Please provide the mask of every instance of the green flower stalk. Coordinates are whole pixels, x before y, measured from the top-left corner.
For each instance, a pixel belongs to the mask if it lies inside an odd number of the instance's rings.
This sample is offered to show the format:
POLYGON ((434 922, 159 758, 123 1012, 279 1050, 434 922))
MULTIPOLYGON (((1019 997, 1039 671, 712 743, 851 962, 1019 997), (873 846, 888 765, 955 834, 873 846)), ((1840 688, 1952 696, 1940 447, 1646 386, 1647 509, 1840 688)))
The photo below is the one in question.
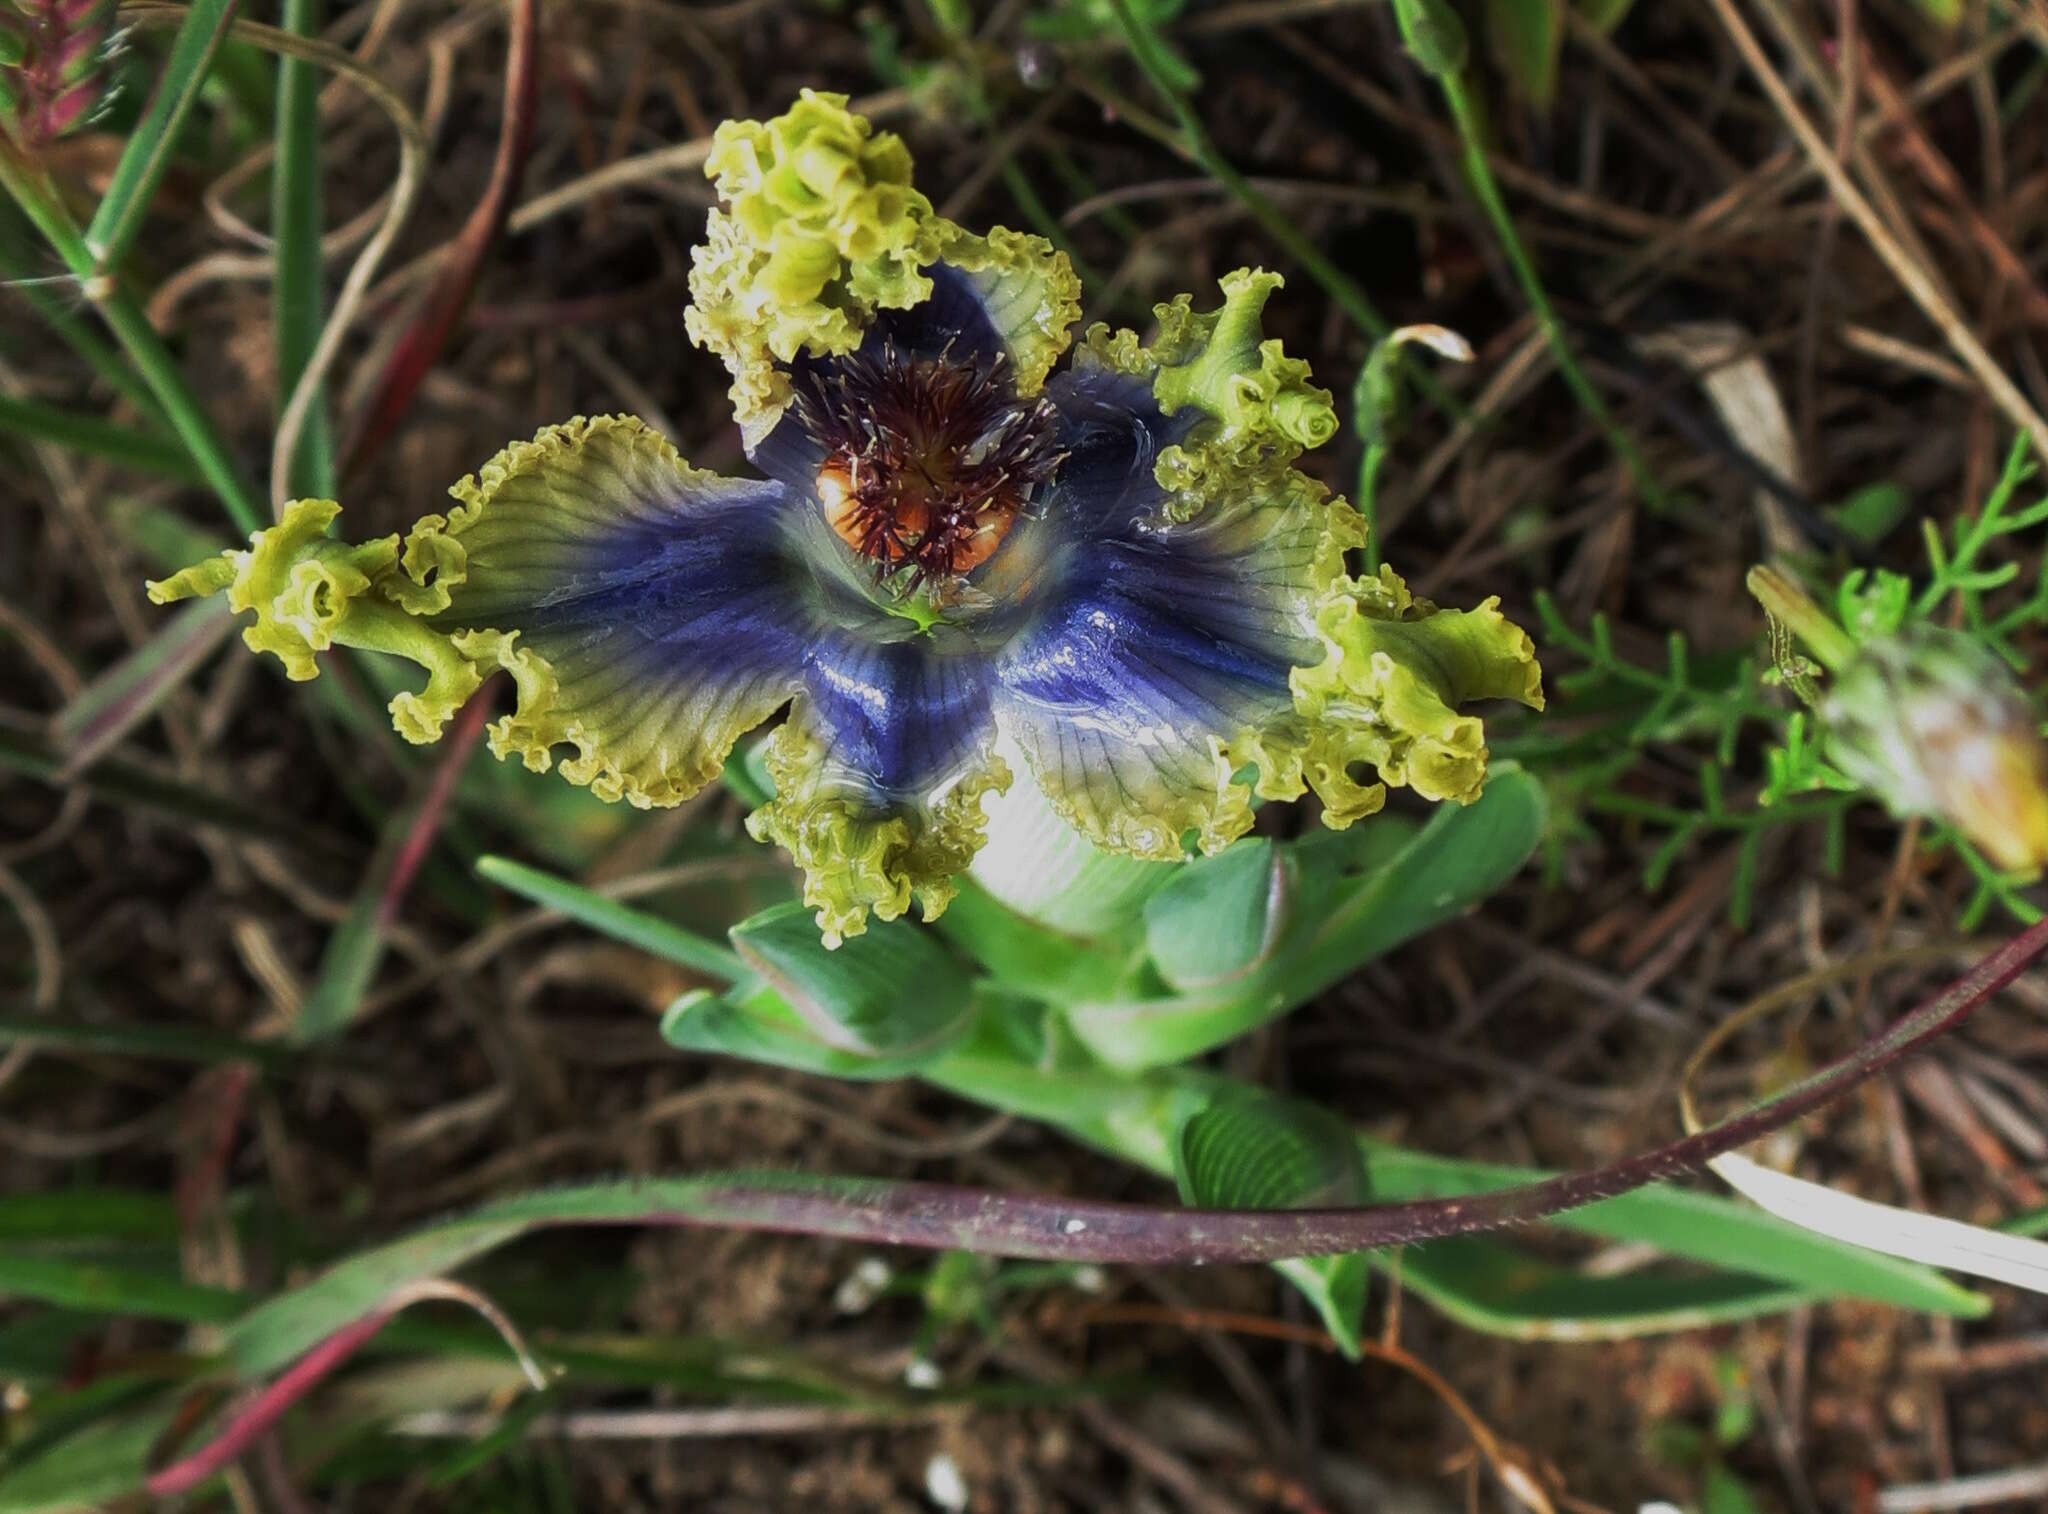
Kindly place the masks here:
POLYGON ((830 95, 809 92, 781 118, 723 125, 706 166, 724 200, 694 257, 687 331, 726 363, 754 482, 696 471, 632 417, 577 419, 503 451, 406 536, 352 547, 324 535, 338 506, 302 500, 251 544, 151 586, 160 602, 221 591, 254 619, 244 638, 303 679, 337 643, 411 657, 429 676, 391 706, 400 734, 429 741, 490 671, 510 673, 516 707, 490 727, 491 750, 640 806, 678 804, 716 776, 743 735, 786 711, 764 754, 775 792, 748 828, 791 853, 828 944, 918 907, 936 918, 969 867, 1012 901, 1002 882, 1110 853, 1132 868, 1219 851, 1251 828, 1254 802, 1317 794, 1332 828, 1375 813, 1391 785, 1463 804, 1480 794, 1488 755, 1474 700, 1543 700, 1531 641, 1489 602, 1462 612, 1417 599, 1390 568, 1359 576, 1346 561, 1367 539, 1361 516, 1298 466, 1337 430, 1331 398, 1261 325, 1280 276, 1240 269, 1210 310, 1186 296, 1158 307, 1151 336, 1096 325, 1077 335, 1080 286, 1066 258, 1042 239, 995 227, 980 235, 939 216, 912 184, 909 152, 830 95))

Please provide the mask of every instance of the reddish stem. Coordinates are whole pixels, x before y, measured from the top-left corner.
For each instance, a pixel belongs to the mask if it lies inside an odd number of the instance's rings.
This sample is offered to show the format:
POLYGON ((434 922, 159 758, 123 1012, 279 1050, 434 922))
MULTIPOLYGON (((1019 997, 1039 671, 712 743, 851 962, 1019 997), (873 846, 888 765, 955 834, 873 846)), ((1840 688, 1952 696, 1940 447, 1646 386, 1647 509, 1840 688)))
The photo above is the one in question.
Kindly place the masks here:
POLYGON ((301 1399, 373 1337, 394 1313, 385 1307, 355 1321, 312 1348, 267 1385, 253 1393, 232 1414, 220 1435, 197 1451, 148 1477, 145 1490, 154 1498, 170 1498, 189 1491, 240 1458, 243 1453, 301 1399))
POLYGON ((376 390, 345 453, 344 477, 354 475, 383 444, 397 424, 419 386, 450 340, 474 291, 484 261, 500 235, 520 186, 533 135, 538 72, 536 65, 539 0, 514 0, 511 10, 500 137, 491 177, 484 193, 449 248, 439 274, 379 378, 376 390))

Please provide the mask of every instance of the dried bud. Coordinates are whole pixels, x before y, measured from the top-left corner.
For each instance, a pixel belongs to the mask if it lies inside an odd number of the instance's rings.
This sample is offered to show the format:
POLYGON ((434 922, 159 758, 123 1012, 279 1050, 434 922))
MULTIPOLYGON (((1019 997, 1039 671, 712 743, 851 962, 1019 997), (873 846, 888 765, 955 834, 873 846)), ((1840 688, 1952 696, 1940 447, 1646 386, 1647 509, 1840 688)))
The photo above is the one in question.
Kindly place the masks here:
POLYGON ((1999 868, 2029 872, 2048 864, 2048 750, 2027 700, 2003 661, 1962 633, 1924 625, 1866 643, 1829 686, 1819 709, 1831 739, 1829 757, 1845 772, 1901 813, 1936 816, 1953 824, 1999 868))

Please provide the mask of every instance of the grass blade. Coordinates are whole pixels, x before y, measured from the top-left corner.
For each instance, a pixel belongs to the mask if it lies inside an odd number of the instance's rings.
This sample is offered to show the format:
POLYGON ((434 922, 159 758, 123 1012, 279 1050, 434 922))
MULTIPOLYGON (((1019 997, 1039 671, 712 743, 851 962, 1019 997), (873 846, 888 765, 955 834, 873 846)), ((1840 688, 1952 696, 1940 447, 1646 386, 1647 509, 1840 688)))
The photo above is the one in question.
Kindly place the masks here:
POLYGON ((113 747, 150 716, 175 689, 226 641, 237 625, 224 600, 210 599, 189 604, 153 637, 97 676, 61 711, 53 727, 53 741, 62 757, 59 778, 68 782, 113 747))
POLYGON ((627 907, 559 877, 499 856, 486 856, 477 863, 477 872, 489 881, 604 934, 727 983, 737 983, 751 974, 736 951, 663 919, 627 907))
MULTIPOLYGON (((316 349, 322 324, 322 136, 319 109, 320 71, 308 61, 282 55, 278 60, 276 150, 272 186, 272 213, 276 268, 273 289, 273 320, 277 362, 278 407, 282 410, 316 349)), ((315 395, 288 466, 289 492, 295 496, 331 497, 336 492, 331 419, 321 398, 315 395)), ((318 36, 323 0, 284 0, 281 29, 302 37, 318 36)))
POLYGON ((162 435, 96 417, 82 415, 38 402, 0 394, 0 429, 12 431, 34 441, 48 443, 107 460, 129 469, 186 484, 203 484, 202 476, 181 447, 162 435))
POLYGON ((127 141, 111 181, 84 235, 96 274, 117 270, 143 223, 159 183, 170 164, 184 117, 198 100, 215 53, 227 35, 237 0, 191 0, 145 115, 127 141))

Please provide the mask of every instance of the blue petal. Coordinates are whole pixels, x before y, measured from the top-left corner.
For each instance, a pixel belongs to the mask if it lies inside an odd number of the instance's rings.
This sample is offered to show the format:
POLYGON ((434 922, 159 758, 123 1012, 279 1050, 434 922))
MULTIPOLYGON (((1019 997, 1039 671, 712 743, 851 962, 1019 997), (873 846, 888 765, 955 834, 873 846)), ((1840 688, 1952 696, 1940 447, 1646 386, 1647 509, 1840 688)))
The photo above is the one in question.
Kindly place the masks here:
POLYGON ((1196 830, 1205 845, 1221 845, 1245 822, 1247 795, 1233 790, 1223 749, 1289 715, 1291 669, 1319 660, 1308 587, 1320 537, 1312 518, 1282 524, 1254 500, 1173 523, 1152 516, 1159 492, 1150 475, 1152 429, 1137 423, 1077 460, 1085 465, 1079 480, 1063 478, 1036 535, 1059 541, 1042 568, 1038 611, 998 660, 998 723, 1023 750, 1054 807, 1093 841, 1117 851, 1166 859, 1180 854, 1183 832, 1196 830))
POLYGON ((799 716, 826 745, 837 782, 854 788, 879 806, 927 793, 978 760, 990 735, 993 680, 988 660, 970 644, 939 629, 887 643, 874 640, 872 631, 829 630, 812 642, 803 672, 806 699, 799 716))
POLYGON ((531 725, 530 737, 503 740, 540 766, 558 742, 578 746, 566 775, 642 803, 674 803, 716 775, 734 741, 797 692, 813 616, 804 602, 810 578, 794 547, 799 502, 779 484, 728 480, 687 468, 660 437, 622 418, 570 424, 508 451, 457 492, 469 502, 445 524, 427 527, 423 549, 440 537, 458 546, 462 568, 434 622, 442 628, 517 634, 507 665, 526 653, 540 658, 556 687, 519 717, 531 725))

